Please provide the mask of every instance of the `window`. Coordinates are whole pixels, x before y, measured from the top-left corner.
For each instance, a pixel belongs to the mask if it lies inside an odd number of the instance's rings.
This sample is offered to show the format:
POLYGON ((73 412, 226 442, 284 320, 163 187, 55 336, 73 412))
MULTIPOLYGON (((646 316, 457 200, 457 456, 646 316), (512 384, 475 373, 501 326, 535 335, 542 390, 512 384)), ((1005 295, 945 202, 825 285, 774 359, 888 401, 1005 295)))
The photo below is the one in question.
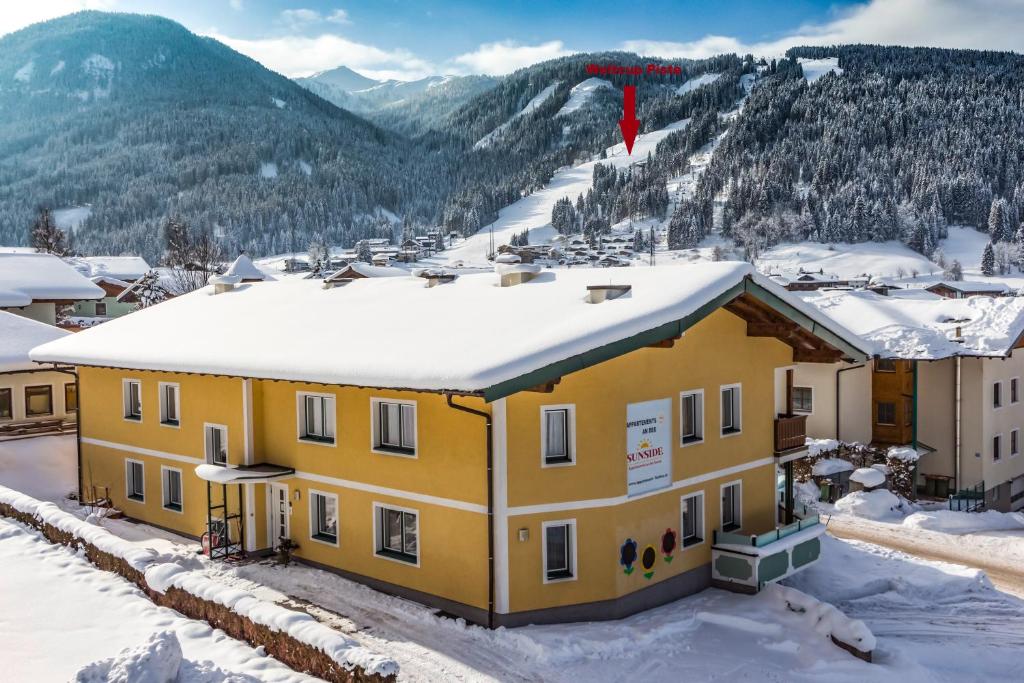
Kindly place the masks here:
POLYGON ((0 391, 0 420, 8 420, 13 418, 13 405, 12 390, 9 388, 2 388, 0 391))
POLYGON ((337 523, 338 507, 338 499, 336 495, 310 490, 309 494, 310 500, 310 533, 312 539, 330 544, 337 545, 338 539, 337 523))
POLYGON ((544 548, 543 552, 544 578, 545 583, 570 580, 575 579, 575 520, 549 522, 543 523, 544 548))
POLYGON ((142 416, 141 395, 141 382, 137 380, 123 380, 124 419, 129 420, 140 421, 142 416))
POLYGON ((703 414, 703 389, 681 393, 680 397, 681 415, 680 421, 681 429, 681 444, 685 445, 702 442, 704 425, 703 414))
POLYGON ((97 302, 95 305, 95 315, 98 317, 102 317, 107 315, 107 307, 105 302, 97 302))
POLYGON ((180 423, 180 388, 178 384, 174 383, 159 383, 160 407, 160 424, 167 426, 172 426, 177 427, 180 423))
POLYGON ((299 436, 301 440, 331 445, 335 444, 335 398, 330 395, 298 393, 298 422, 299 436))
POLYGON ((177 512, 182 512, 183 508, 182 499, 182 474, 180 469, 162 467, 163 508, 177 512))
POLYGON ((383 557, 413 564, 418 564, 418 513, 414 510, 386 507, 377 505, 376 510, 377 544, 376 549, 377 555, 383 557))
POLYGON ((25 413, 27 417, 32 417, 53 415, 52 387, 48 385, 41 385, 39 386, 29 386, 25 387, 25 413))
POLYGON ((738 481, 721 486, 721 526, 723 531, 733 531, 742 528, 742 483, 738 481))
POLYGON ((875 365, 875 370, 878 372, 896 372, 896 361, 893 359, 877 359, 875 365))
POLYGON ((1001 382, 993 382, 993 408, 998 408, 1002 407, 1002 401, 1001 382))
POLYGON ((792 411, 799 413, 811 413, 813 410, 813 389, 810 387, 792 387, 792 411))
POLYGON ((206 461, 212 464, 226 466, 228 462, 228 455, 227 451, 228 447, 227 430, 225 426, 219 425, 205 424, 205 437, 206 461))
POLYGON ((1014 404, 1019 402, 1019 393, 1018 386, 1019 382, 1018 378, 1012 378, 1010 381, 1010 402, 1014 404))
POLYGON ((541 432, 543 465, 547 466, 573 464, 575 457, 575 411, 573 406, 541 406, 541 432))
POLYGON ((64 386, 64 390, 65 412, 77 412, 78 405, 77 390, 77 385, 74 383, 66 383, 64 386))
POLYGON ((702 543, 705 535, 704 518, 704 495, 701 491, 682 497, 681 502, 681 543, 683 548, 702 543))
POLYGON ((1019 446, 1020 448, 1019 440, 1019 429, 1013 429, 1010 433, 1010 455, 1015 456, 1019 454, 1019 446))
POLYGON ((372 403, 373 409, 373 450, 388 453, 415 456, 416 442, 416 404, 411 402, 386 401, 374 399, 372 403))
POLYGON ((741 388, 739 384, 721 387, 721 431, 723 435, 735 434, 741 432, 741 388))
POLYGON ((896 425, 895 410, 895 404, 891 402, 877 402, 877 423, 881 425, 896 425))
POLYGON ((126 493, 128 499, 141 502, 144 501, 145 490, 144 483, 144 465, 141 461, 126 459, 126 493))
POLYGON ((904 397, 903 400, 904 426, 911 426, 913 422, 913 399, 909 397, 904 397))
POLYGON ((993 461, 998 461, 1002 458, 1001 447, 1001 435, 998 434, 993 437, 992 446, 992 457, 993 461))

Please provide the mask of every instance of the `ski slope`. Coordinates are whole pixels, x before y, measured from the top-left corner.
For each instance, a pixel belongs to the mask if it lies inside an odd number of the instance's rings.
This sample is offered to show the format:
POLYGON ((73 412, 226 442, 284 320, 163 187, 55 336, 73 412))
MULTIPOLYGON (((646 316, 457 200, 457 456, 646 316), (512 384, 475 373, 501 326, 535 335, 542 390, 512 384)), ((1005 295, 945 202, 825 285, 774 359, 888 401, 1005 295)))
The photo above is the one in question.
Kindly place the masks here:
POLYGON ((721 76, 721 73, 707 73, 688 80, 677 88, 676 94, 682 95, 714 82, 721 76))
POLYGON ((454 265, 460 262, 466 266, 488 264, 487 255, 490 250, 490 235, 493 231, 494 247, 509 243, 514 235, 530 229, 530 243, 545 243, 558 234, 550 225, 552 208, 558 199, 568 197, 574 201, 580 193, 585 194, 592 184, 594 165, 600 163, 622 169, 646 159, 649 152, 653 153, 658 143, 673 132, 684 128, 689 123, 687 118, 652 132, 639 135, 635 143, 632 156, 627 154, 623 142, 606 149, 607 159, 599 159, 576 166, 563 168, 556 172, 546 187, 500 210, 498 219, 467 239, 461 244, 427 261, 442 265, 454 265))
POLYGON ((566 102, 556 115, 556 118, 572 114, 581 109, 591 100, 595 92, 601 89, 614 89, 612 83, 604 79, 593 77, 585 80, 573 87, 570 92, 570 96, 566 102))
POLYGON ((498 137, 510 126, 513 121, 523 116, 528 115, 537 109, 548 99, 552 96, 561 81, 556 81, 545 88, 528 102, 525 107, 514 115, 507 121, 496 128, 479 140, 474 145, 474 149, 481 149, 490 146, 494 141, 498 137))

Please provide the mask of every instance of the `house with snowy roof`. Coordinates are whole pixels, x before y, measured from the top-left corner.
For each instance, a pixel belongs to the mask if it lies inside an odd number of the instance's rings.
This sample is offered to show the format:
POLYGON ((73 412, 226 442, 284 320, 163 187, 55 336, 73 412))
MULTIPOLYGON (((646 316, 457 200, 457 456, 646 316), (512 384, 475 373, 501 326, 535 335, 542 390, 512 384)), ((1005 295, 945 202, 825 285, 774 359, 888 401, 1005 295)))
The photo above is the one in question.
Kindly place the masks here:
POLYGON ((930 295, 884 296, 868 291, 825 291, 803 294, 803 300, 860 337, 873 357, 868 363, 797 366, 794 388, 797 410, 807 416, 810 436, 885 446, 909 446, 918 452, 917 487, 919 494, 940 498, 961 490, 984 492, 985 507, 1004 511, 1024 509, 1024 463, 1021 430, 1024 423, 1024 298, 979 296, 951 300, 930 295))
POLYGON ((274 280, 273 277, 258 268, 246 254, 241 253, 229 266, 223 275, 234 277, 238 277, 242 283, 247 283, 269 281, 274 280))
POLYGON ((28 353, 36 346, 72 334, 60 328, 5 311, 0 311, 0 440, 14 439, 37 435, 73 431, 77 412, 77 390, 75 373, 68 367, 43 367, 31 361, 28 353))
POLYGON ((1005 283, 997 282, 945 281, 941 281, 925 288, 928 291, 939 295, 945 298, 959 299, 974 296, 1010 296, 1013 292, 1005 283))
POLYGON ((293 558, 489 626, 617 618, 714 585, 750 593, 817 560, 823 526, 816 518, 794 519, 792 486, 778 506, 775 481, 807 453, 804 416, 791 413, 791 378, 797 364, 868 358, 852 333, 739 262, 624 269, 543 270, 534 264, 509 263, 495 273, 353 278, 333 287, 305 278, 247 284, 221 276, 213 285, 34 349, 34 361, 75 365, 86 419, 82 425, 83 500, 103 489, 126 516, 199 538, 214 558, 269 552, 289 541, 293 558))
POLYGON ((139 307, 138 302, 121 301, 121 296, 132 286, 131 282, 120 280, 110 276, 94 276, 89 279, 103 290, 104 294, 103 299, 76 302, 68 322, 72 327, 83 328, 98 324, 134 311, 139 307))
POLYGON ((71 265, 88 278, 104 277, 127 282, 133 282, 148 272, 152 268, 141 256, 83 256, 66 259, 71 265))
POLYGON ((0 310, 4 310, 52 325, 57 324, 59 310, 85 300, 100 300, 106 295, 102 289, 58 257, 48 254, 15 252, 0 254, 0 310))

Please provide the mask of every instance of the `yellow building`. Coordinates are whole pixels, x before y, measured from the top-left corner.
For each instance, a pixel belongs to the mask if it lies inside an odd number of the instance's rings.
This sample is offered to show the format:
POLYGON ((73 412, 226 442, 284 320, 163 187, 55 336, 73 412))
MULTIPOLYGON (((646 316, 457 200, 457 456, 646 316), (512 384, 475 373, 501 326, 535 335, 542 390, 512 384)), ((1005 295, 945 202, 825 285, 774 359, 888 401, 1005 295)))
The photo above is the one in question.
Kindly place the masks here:
POLYGON ((539 272, 532 266, 503 265, 501 274, 361 279, 327 285, 311 280, 242 284, 229 280, 38 348, 35 361, 71 363, 79 368, 83 483, 86 497, 104 491, 128 516, 198 538, 208 532, 215 554, 270 551, 289 538, 296 559, 491 626, 618 617, 686 595, 716 582, 750 591, 817 558, 817 530, 807 520, 776 532, 779 511, 777 479, 786 462, 804 454, 802 418, 790 417, 788 382, 794 363, 864 358, 845 333, 741 263, 616 270, 577 269, 539 272))

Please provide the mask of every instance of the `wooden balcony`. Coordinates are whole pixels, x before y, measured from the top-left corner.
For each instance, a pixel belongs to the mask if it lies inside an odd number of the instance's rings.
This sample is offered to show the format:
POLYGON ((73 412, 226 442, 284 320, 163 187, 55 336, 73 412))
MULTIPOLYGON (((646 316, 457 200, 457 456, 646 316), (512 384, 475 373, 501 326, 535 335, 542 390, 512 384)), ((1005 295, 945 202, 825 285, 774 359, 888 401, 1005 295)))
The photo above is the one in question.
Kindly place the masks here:
POLYGON ((806 415, 778 415, 775 420, 775 430, 774 449, 777 454, 805 447, 806 437, 806 415))

